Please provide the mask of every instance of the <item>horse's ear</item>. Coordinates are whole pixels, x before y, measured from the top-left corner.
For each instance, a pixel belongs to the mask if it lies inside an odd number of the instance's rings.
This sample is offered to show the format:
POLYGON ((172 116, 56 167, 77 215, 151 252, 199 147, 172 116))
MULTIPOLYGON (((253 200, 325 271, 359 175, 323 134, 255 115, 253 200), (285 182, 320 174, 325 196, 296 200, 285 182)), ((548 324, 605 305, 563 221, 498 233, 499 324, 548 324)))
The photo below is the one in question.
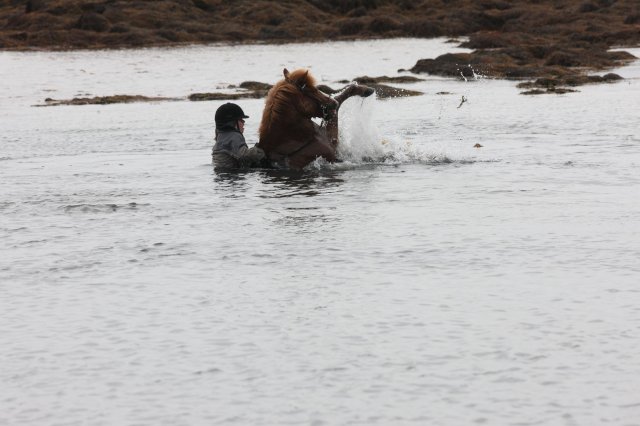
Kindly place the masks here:
POLYGON ((294 83, 299 87, 303 89, 307 86, 309 70, 306 70, 304 74, 299 77, 298 77, 294 83))
POLYGON ((288 68, 284 68, 283 70, 283 74, 285 78, 285 80, 289 81, 289 74, 290 74, 288 70, 286 69, 288 68))

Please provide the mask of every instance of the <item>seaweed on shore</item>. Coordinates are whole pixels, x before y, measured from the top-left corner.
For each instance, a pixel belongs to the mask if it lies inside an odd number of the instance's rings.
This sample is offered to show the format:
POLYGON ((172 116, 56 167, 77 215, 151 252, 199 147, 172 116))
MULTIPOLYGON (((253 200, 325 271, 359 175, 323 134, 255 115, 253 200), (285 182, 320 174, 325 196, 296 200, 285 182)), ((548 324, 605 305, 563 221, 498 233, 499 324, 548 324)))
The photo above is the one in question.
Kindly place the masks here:
POLYGON ((574 92, 578 91, 567 87, 575 87, 588 84, 607 83, 612 83, 624 79, 616 73, 608 73, 602 76, 598 75, 572 75, 559 77, 543 78, 539 78, 533 81, 529 81, 518 84, 517 87, 521 89, 530 89, 520 93, 526 95, 549 94, 561 94, 574 92))
POLYGON ((271 43, 404 37, 448 37, 457 43, 462 36, 469 38, 460 45, 472 49, 471 53, 450 54, 418 60, 410 71, 453 77, 469 78, 479 73, 488 77, 530 80, 542 78, 578 78, 594 71, 602 71, 623 65, 636 57, 625 52, 609 50, 614 46, 640 46, 640 16, 637 0, 498 1, 494 0, 436 0, 427 2, 400 0, 366 0, 350 1, 290 0, 285 3, 273 0, 157 0, 153 2, 138 1, 96 0, 89 2, 70 0, 30 0, 0 3, 0 49, 26 50, 35 49, 82 49, 127 48, 221 42, 240 43, 266 41, 271 43))
POLYGON ((50 98, 46 98, 44 104, 34 106, 50 106, 73 105, 99 105, 144 102, 153 102, 174 101, 179 100, 178 98, 156 97, 151 97, 139 95, 113 95, 109 96, 98 96, 90 98, 86 97, 75 98, 67 100, 58 100, 50 98))
MULTIPOLYGON (((139 95, 120 95, 85 97, 80 97, 64 100, 58 100, 50 98, 45 99, 45 103, 36 106, 89 105, 102 105, 141 102, 152 102, 175 101, 187 99, 191 101, 224 101, 244 99, 258 99, 265 98, 272 85, 266 83, 251 81, 244 81, 237 86, 229 86, 230 89, 239 88, 240 90, 232 93, 224 92, 214 92, 194 93, 182 98, 156 97, 151 97, 139 95)), ((414 96, 422 95, 422 92, 373 83, 368 85, 376 91, 378 99, 397 97, 414 96)), ((318 88, 324 92, 330 95, 339 91, 326 85, 319 85, 318 88)), ((372 81, 378 80, 376 78, 366 77, 372 81)), ((385 76, 382 80, 387 79, 385 76)))

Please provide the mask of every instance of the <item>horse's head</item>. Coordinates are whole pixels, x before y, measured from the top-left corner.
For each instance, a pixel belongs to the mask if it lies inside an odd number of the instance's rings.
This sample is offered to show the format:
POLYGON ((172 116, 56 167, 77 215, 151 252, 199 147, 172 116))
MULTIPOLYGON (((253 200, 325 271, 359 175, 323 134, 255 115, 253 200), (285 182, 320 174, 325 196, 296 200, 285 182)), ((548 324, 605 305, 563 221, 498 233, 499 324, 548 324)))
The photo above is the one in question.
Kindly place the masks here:
POLYGON ((308 70, 301 69, 290 72, 286 68, 283 70, 284 78, 284 82, 295 87, 301 96, 299 96, 299 111, 309 118, 316 117, 326 119, 330 118, 335 112, 338 106, 338 102, 322 92, 316 86, 315 79, 310 75, 308 70))

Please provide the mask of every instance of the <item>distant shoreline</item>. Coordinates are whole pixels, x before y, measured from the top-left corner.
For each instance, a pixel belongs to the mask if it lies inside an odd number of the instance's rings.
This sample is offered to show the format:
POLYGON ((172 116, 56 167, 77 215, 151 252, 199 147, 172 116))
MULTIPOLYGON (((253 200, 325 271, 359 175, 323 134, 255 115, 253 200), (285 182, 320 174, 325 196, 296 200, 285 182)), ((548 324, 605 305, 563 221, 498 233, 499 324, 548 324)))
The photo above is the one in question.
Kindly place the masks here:
MULTIPOLYGON (((623 65, 637 58, 619 49, 640 46, 640 8, 635 0, 569 0, 561 2, 543 1, 532 3, 522 0, 437 0, 423 5, 407 0, 292 0, 286 4, 268 0, 238 0, 231 2, 220 0, 157 0, 153 2, 112 0, 77 2, 73 0, 29 0, 0 6, 0 50, 30 52, 146 48, 175 48, 214 44, 218 45, 277 44, 410 38, 466 37, 460 46, 470 49, 471 53, 446 54, 436 58, 416 58, 416 64, 408 70, 414 73, 463 78, 479 73, 488 77, 525 81, 539 93, 557 93, 565 88, 599 81, 585 79, 586 73, 601 72, 623 65)), ((612 77, 601 82, 617 81, 612 77)))
MULTIPOLYGON (((165 49, 185 48, 215 46, 245 46, 303 44, 353 42, 394 40, 403 39, 411 40, 414 39, 447 39, 447 42, 458 45, 468 38, 467 36, 451 37, 446 37, 442 36, 430 38, 425 38, 406 36, 399 36, 397 37, 361 37, 343 38, 331 40, 319 38, 284 40, 252 40, 234 41, 196 42, 162 43, 137 46, 115 46, 87 47, 77 48, 65 46, 41 47, 36 46, 20 47, 0 47, 0 52, 84 52, 120 50, 152 49, 156 48, 165 49)), ((617 46, 614 48, 621 49, 632 48, 635 46, 617 46)))

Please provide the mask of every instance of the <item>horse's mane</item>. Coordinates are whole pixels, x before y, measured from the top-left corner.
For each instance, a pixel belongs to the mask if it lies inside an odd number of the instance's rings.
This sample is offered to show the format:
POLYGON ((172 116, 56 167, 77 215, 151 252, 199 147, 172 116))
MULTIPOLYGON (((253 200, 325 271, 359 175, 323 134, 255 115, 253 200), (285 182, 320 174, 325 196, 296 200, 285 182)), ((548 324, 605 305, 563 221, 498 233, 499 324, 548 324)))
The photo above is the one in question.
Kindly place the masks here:
POLYGON ((315 78, 305 69, 299 69, 289 73, 287 78, 281 80, 272 87, 267 96, 259 130, 259 136, 261 140, 265 134, 269 131, 273 123, 277 122, 285 118, 287 114, 292 114, 291 101, 292 98, 303 96, 296 84, 300 86, 305 85, 315 87, 316 83, 315 78))

